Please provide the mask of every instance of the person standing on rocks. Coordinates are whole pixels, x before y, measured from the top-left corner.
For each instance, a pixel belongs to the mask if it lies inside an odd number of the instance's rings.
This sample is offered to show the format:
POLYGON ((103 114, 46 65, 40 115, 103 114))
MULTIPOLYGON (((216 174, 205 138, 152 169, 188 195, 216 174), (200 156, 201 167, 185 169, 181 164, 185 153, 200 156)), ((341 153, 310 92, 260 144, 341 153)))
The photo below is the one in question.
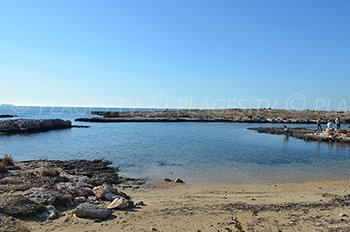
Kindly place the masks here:
POLYGON ((333 120, 329 120, 327 124, 327 129, 332 129, 333 122, 331 121, 333 120))
POLYGON ((318 129, 319 131, 323 131, 322 124, 322 119, 318 119, 317 122, 318 129))
POLYGON ((335 121, 335 123, 337 127, 337 129, 340 129, 341 127, 341 121, 339 117, 337 117, 335 121))

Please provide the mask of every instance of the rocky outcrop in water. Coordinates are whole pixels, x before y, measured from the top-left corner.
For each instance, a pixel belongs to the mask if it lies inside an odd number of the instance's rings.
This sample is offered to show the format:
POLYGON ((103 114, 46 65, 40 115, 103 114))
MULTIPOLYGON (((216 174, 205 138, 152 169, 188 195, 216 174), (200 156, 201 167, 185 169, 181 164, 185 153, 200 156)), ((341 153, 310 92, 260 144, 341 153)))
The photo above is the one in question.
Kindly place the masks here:
POLYGON ((0 118, 13 118, 18 116, 16 115, 2 114, 1 116, 0 114, 0 118))
POLYGON ((332 119, 334 120, 336 117, 340 117, 344 123, 350 122, 350 112, 336 112, 318 111, 302 110, 304 111, 286 110, 260 109, 221 109, 219 110, 166 110, 144 111, 118 112, 105 112, 101 111, 91 112, 93 115, 97 115, 101 117, 83 118, 79 118, 75 121, 94 122, 227 122, 250 123, 273 123, 296 124, 316 124, 317 119, 321 118, 325 121, 332 119))
POLYGON ((304 128, 291 128, 271 127, 259 127, 255 128, 247 128, 250 130, 254 130, 260 133, 275 134, 280 135, 284 135, 307 141, 315 141, 333 143, 335 142, 340 143, 350 143, 350 130, 336 130, 332 129, 324 131, 317 131, 304 128))
POLYGON ((70 128, 73 126, 72 125, 71 121, 67 120, 57 119, 19 119, 15 120, 1 120, 0 123, 0 134, 9 134, 28 133, 32 133, 53 130, 70 128))

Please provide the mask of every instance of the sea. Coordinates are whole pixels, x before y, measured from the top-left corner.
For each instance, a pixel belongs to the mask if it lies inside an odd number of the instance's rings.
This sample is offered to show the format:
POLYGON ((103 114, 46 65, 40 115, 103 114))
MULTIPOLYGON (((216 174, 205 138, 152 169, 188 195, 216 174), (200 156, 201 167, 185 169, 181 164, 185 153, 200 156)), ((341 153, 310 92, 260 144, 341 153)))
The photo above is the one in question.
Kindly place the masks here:
MULTIPOLYGON (((260 134, 246 128, 261 126, 282 126, 277 124, 219 123, 198 123, 188 122, 166 123, 100 123, 74 122, 77 117, 94 117, 89 112, 94 111, 143 111, 151 109, 101 108, 66 107, 23 107, 8 105, 1 105, 0 114, 14 114, 21 118, 34 118, 38 119, 55 118, 70 120, 76 125, 86 125, 90 128, 75 128, 51 131, 42 133, 0 136, 0 155, 9 154, 17 161, 40 159, 57 160, 86 159, 103 159, 113 161, 112 165, 120 167, 122 176, 143 179, 148 182, 156 182, 166 178, 180 178, 189 183, 198 184, 229 183, 260 183, 283 182, 296 182, 318 180, 334 180, 350 178, 350 146, 345 144, 332 144, 316 142, 308 142, 280 135, 260 134)), ((287 125, 291 127, 297 127, 316 128, 316 125, 287 125)))

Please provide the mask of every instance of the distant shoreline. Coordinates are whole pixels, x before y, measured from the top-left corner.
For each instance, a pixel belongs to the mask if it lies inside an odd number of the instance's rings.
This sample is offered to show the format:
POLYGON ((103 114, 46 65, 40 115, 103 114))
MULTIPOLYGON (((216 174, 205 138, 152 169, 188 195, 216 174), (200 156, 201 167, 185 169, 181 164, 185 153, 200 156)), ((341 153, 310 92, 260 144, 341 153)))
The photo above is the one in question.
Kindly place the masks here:
POLYGON ((265 109, 217 109, 215 110, 165 110, 143 111, 126 112, 110 111, 94 111, 90 114, 99 116, 100 117, 82 118, 78 118, 74 121, 89 122, 100 122, 104 123, 115 122, 226 122, 249 123, 271 123, 294 124, 315 124, 320 117, 325 124, 329 120, 335 120, 336 117, 340 117, 344 123, 350 123, 350 112, 321 111, 299 110, 287 110, 265 109))

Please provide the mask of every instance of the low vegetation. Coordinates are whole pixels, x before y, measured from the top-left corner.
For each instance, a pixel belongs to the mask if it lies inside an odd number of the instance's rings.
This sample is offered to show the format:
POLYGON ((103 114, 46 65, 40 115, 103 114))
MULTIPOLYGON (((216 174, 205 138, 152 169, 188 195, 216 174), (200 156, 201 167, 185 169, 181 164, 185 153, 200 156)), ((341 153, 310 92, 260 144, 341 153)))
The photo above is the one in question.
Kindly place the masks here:
POLYGON ((48 177, 56 177, 60 176, 61 172, 60 169, 59 169, 55 167, 47 167, 42 170, 42 175, 48 177))
POLYGON ((5 155, 1 160, 0 158, 0 163, 1 163, 7 167, 10 166, 15 166, 15 164, 11 156, 9 155, 5 155))

